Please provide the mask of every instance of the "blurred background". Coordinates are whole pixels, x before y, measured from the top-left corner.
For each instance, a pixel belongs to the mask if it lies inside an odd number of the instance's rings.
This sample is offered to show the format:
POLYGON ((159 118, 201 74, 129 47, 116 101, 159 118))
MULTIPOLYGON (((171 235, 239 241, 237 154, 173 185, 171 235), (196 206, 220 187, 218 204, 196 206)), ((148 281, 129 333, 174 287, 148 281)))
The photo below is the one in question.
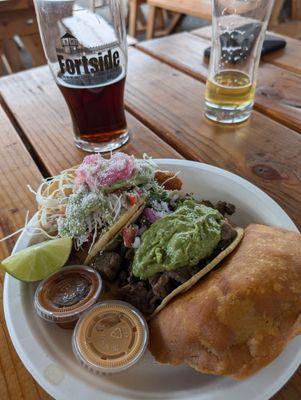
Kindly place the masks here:
MULTIPOLYGON (((190 31, 210 24, 211 16, 211 0, 123 0, 127 16, 128 41, 129 45, 134 45, 138 41, 169 35, 181 31, 190 31)), ((45 64, 45 60, 39 34, 32 0, 0 0, 0 76, 6 75, 45 64)), ((269 30, 301 40, 301 0, 276 0, 269 26, 269 30)), ((108 0, 90 0, 96 9, 108 0)), ((61 0, 63 2, 73 0, 61 0)))

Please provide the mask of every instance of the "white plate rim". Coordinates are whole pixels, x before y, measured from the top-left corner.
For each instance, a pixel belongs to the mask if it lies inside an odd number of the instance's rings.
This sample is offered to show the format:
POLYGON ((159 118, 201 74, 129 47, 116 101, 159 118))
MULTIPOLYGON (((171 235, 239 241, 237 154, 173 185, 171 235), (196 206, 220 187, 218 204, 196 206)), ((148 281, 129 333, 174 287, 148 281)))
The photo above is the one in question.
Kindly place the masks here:
MULTIPOLYGON (((8 282, 11 278, 7 273, 4 280, 3 299, 4 312, 6 324, 13 344, 22 362, 26 368, 38 383, 45 391, 56 399, 69 400, 58 388, 49 384, 40 371, 36 370, 34 363, 24 349, 19 340, 18 335, 14 332, 13 319, 9 312, 8 303, 8 282)), ((207 164, 194 161, 173 159, 153 159, 159 165, 165 164, 179 166, 188 166, 197 168, 220 175, 226 175, 235 182, 252 191, 254 195, 268 201, 272 204, 277 213, 286 219, 291 224, 292 230, 299 231, 295 224, 280 206, 268 195, 254 184, 239 176, 226 170, 207 164)), ((301 352, 295 358, 277 381, 267 385, 266 390, 258 394, 253 400, 268 400, 281 389, 297 370, 301 363, 301 352)), ((99 399, 125 399, 121 396, 116 396, 111 394, 107 397, 106 392, 99 392, 99 399)), ((15 243, 12 253, 15 253, 23 239, 22 234, 15 243)))

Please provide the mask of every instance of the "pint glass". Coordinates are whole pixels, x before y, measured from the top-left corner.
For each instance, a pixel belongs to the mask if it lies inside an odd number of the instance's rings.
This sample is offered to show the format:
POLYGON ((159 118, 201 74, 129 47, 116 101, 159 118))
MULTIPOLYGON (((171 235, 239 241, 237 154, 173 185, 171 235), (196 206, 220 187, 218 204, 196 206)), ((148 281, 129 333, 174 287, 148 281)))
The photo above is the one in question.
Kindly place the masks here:
POLYGON ((113 150, 123 145, 128 139, 129 135, 126 122, 124 107, 124 91, 127 68, 127 48, 125 24, 125 9, 123 0, 34 0, 41 38, 48 63, 57 84, 66 101, 70 111, 73 124, 75 143, 81 149, 92 152, 104 152, 113 150))
POLYGON ((210 119, 222 123, 238 123, 248 119, 252 111, 256 85, 257 73, 263 41, 273 5, 274 0, 212 0, 213 9, 212 32, 212 47, 209 72, 206 88, 205 101, 206 109, 205 114, 210 119))

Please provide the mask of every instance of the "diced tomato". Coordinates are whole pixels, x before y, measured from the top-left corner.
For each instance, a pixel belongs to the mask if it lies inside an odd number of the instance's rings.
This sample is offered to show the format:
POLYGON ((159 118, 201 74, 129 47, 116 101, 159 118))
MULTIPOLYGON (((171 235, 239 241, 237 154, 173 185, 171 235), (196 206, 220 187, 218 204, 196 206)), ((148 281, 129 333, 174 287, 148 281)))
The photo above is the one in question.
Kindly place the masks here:
POLYGON ((137 199, 135 195, 133 194, 128 194, 127 197, 131 206, 133 206, 137 203, 137 199))
POLYGON ((128 248, 131 248, 135 240, 135 238, 138 232, 138 227, 136 226, 129 226, 124 229, 122 234, 123 238, 124 246, 128 248))

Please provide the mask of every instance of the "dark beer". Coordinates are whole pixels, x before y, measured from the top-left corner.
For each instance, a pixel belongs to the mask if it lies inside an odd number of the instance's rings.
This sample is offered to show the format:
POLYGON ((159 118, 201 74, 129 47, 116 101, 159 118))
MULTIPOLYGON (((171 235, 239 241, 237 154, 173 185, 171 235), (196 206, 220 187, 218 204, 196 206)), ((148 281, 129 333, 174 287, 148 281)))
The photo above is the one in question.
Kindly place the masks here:
POLYGON ((56 82, 68 105, 72 117, 75 145, 83 150, 90 152, 107 152, 117 149, 126 143, 129 138, 124 109, 124 90, 127 71, 127 40, 124 8, 121 1, 109 0, 98 2, 97 6, 89 0, 82 0, 78 3, 65 0, 52 1, 46 0, 37 0, 35 3, 41 36, 48 63, 56 82))
POLYGON ((58 85, 68 105, 72 118, 74 131, 76 136, 80 141, 98 143, 111 142, 118 139, 127 132, 127 128, 124 109, 124 98, 125 76, 120 80, 108 85, 89 88, 90 87, 83 88, 76 86, 72 87, 59 84, 58 85))

